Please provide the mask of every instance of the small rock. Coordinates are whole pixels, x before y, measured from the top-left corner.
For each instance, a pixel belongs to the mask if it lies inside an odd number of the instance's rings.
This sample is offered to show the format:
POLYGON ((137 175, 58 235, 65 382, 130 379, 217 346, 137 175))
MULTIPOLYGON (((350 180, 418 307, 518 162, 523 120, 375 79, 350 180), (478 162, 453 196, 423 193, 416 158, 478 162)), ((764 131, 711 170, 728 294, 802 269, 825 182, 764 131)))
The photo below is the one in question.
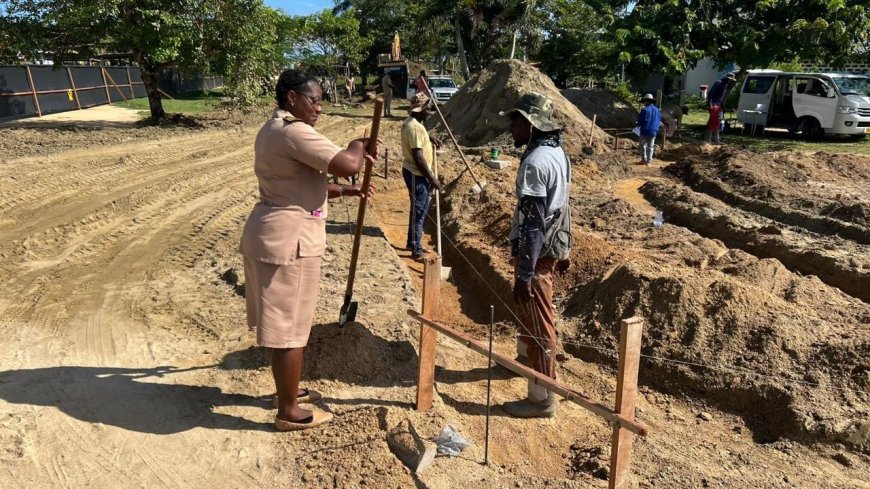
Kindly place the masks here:
POLYGON ((700 418, 704 420, 705 421, 710 421, 713 419, 713 415, 707 412, 700 412, 698 416, 700 418))
POLYGON ((388 445, 390 449, 399 460, 415 473, 419 474, 421 472, 432 463, 437 452, 437 446, 432 441, 425 439, 419 435, 410 420, 405 419, 390 431, 387 437, 388 445))
POLYGON ((492 169, 501 170, 505 169, 510 167, 511 165, 510 161, 502 160, 485 160, 485 165, 492 169))

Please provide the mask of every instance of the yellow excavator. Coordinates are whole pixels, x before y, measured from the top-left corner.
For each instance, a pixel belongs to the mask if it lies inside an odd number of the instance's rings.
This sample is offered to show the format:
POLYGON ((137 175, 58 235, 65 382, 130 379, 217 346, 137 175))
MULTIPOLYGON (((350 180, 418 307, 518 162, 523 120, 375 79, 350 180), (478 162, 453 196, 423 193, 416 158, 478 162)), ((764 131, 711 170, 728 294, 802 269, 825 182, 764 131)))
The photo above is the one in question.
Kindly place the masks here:
POLYGON ((401 53, 401 42, 398 32, 395 32, 390 53, 386 53, 378 55, 378 69, 379 79, 388 73, 393 83, 394 91, 394 97, 400 97, 403 93, 407 96, 409 84, 409 68, 407 62, 403 57, 401 53))

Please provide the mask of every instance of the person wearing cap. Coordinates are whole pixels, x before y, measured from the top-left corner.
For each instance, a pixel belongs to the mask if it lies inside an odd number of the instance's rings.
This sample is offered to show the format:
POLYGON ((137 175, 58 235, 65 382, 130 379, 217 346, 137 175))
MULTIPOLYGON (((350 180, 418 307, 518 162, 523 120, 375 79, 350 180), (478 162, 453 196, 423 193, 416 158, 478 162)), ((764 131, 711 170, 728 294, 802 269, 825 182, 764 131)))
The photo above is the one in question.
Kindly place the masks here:
MULTIPOLYGON (((520 329, 518 348, 521 357, 526 356, 533 369, 551 378, 556 378, 557 341, 553 300, 553 277, 555 272, 564 273, 570 265, 568 254, 570 247, 570 209, 568 198, 570 178, 570 163, 562 146, 561 128, 551 120, 554 106, 552 101, 541 94, 529 93, 522 96, 511 109, 499 114, 510 117, 510 131, 516 147, 526 147, 521 159, 516 179, 516 204, 509 237, 515 267, 513 292, 520 329), (563 233, 567 231, 567 251, 563 245, 558 252, 547 240, 557 220, 563 233)), ((502 408, 513 417, 554 417, 556 409, 555 394, 530 380, 526 399, 505 403, 502 408)))
POLYGON ((721 79, 715 82, 708 92, 707 97, 709 116, 704 135, 704 141, 718 145, 721 144, 720 135, 721 116, 724 108, 724 102, 729 92, 736 82, 736 76, 732 73, 728 73, 721 79))
POLYGON ((427 213, 430 201, 429 196, 433 187, 441 192, 442 185, 432 171, 431 166, 434 159, 434 139, 431 138, 423 124, 428 118, 430 114, 428 107, 429 99, 424 93, 418 93, 411 98, 411 106, 409 115, 404 122, 401 129, 401 143, 403 155, 403 167, 402 174, 408 190, 410 203, 406 249, 411 252, 412 259, 417 260, 421 259, 425 251, 422 246, 422 240, 424 220, 427 213))
POLYGON ((661 120, 661 112, 655 104, 655 97, 651 94, 645 94, 641 100, 644 107, 639 113, 636 125, 639 130, 639 151, 641 158, 641 164, 649 165, 653 157, 655 140, 660 128, 661 120))

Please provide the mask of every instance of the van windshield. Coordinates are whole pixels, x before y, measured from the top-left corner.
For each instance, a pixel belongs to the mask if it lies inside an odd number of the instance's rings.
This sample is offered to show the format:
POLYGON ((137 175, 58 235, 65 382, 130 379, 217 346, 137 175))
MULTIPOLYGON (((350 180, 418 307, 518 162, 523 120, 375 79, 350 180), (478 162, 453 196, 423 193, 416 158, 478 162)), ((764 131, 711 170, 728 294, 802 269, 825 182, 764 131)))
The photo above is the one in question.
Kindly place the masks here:
POLYGON ((843 96, 844 95, 859 95, 870 96, 870 77, 857 76, 853 77, 831 77, 843 96))

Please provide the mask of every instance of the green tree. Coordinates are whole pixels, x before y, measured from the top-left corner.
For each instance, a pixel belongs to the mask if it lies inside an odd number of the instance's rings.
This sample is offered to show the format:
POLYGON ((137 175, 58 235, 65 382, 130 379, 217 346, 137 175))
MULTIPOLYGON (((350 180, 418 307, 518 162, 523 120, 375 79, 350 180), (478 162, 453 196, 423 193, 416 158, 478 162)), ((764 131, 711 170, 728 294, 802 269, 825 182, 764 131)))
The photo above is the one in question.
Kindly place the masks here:
MULTIPOLYGON (((620 50, 620 59, 629 64, 634 73, 658 71, 667 74, 678 74, 690 68, 701 58, 710 56, 721 65, 734 61, 743 69, 768 66, 774 63, 799 59, 822 64, 845 65, 856 53, 868 34, 868 0, 721 0, 717 1, 657 0, 637 3, 615 26, 615 34, 620 50)), ((623 1, 615 3, 627 9, 632 3, 623 1)))
POLYGON ((267 26, 267 40, 271 28, 261 0, 8 0, 0 3, 4 11, 3 18, 17 30, 16 35, 32 35, 31 43, 18 45, 17 50, 33 57, 40 51, 49 52, 58 65, 66 60, 105 54, 126 54, 140 67, 149 102, 152 121, 156 123, 165 116, 158 84, 158 74, 168 66, 207 72, 212 62, 235 83, 250 76, 250 72, 261 70, 263 60, 271 55, 262 52, 275 53, 254 40, 258 29, 267 26))
POLYGON ((619 70, 618 54, 615 41, 608 31, 615 20, 614 14, 602 6, 598 10, 581 0, 554 0, 551 4, 549 20, 545 27, 547 35, 538 54, 542 70, 554 79, 557 85, 566 86, 583 78, 603 79, 614 76, 619 70))
POLYGON ((289 35, 288 18, 276 10, 263 6, 262 0, 224 0, 217 5, 214 21, 209 24, 210 32, 207 41, 211 72, 223 74, 226 94, 236 106, 245 107, 255 104, 261 94, 265 84, 285 66, 284 50, 288 48, 285 37, 289 35))
POLYGON ((402 52, 405 57, 421 59, 429 57, 433 52, 432 46, 437 46, 438 42, 433 40, 441 27, 426 16, 424 3, 404 0, 339 0, 333 10, 336 15, 352 15, 359 21, 359 34, 371 42, 365 51, 359 67, 364 77, 376 71, 379 54, 391 52, 394 33, 399 32, 402 43, 402 52))
POLYGON ((41 49, 52 53, 56 64, 68 59, 111 53, 128 53, 142 70, 142 77, 148 96, 152 119, 155 123, 165 116, 157 83, 158 73, 165 67, 176 65, 191 67, 205 67, 205 58, 201 46, 207 10, 205 0, 13 0, 4 3, 8 16, 26 19, 42 27, 38 44, 41 49))
POLYGON ((353 14, 353 10, 337 15, 327 9, 315 14, 290 18, 289 41, 294 48, 289 53, 290 60, 304 65, 312 72, 335 73, 338 66, 357 65, 364 60, 364 54, 371 44, 371 40, 360 34, 360 23, 353 14))

